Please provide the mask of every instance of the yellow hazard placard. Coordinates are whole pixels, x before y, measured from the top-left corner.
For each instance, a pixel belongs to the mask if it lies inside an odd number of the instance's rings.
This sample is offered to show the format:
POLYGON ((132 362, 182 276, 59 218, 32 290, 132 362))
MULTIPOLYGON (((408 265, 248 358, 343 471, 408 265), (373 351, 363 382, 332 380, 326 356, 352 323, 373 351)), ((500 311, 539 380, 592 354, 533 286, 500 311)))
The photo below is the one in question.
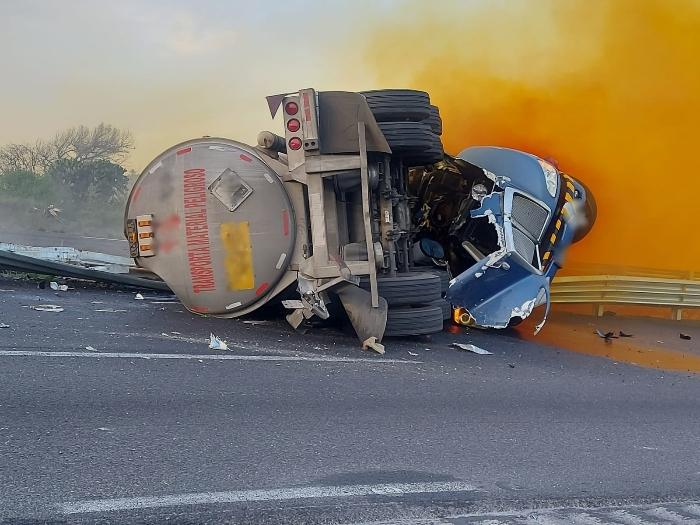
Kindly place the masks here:
POLYGON ((233 290, 246 290, 254 288, 255 281, 251 241, 250 239, 249 222, 238 222, 224 223, 220 225, 220 234, 225 253, 225 267, 227 275, 229 288, 233 290))

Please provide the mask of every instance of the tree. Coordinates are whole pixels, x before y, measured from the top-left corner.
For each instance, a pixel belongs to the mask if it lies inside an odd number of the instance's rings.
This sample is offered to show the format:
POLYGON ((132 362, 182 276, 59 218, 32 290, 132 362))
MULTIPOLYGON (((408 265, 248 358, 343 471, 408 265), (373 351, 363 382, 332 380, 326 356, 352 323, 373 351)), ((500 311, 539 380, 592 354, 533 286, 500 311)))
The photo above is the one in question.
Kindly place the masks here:
POLYGON ((54 162, 45 176, 65 188, 75 197, 77 202, 85 202, 94 198, 104 203, 115 203, 121 200, 125 193, 128 185, 128 178, 125 174, 126 170, 121 166, 113 162, 101 159, 93 160, 62 159, 54 162))
POLYGON ((0 148, 0 172, 29 171, 40 174, 46 173, 56 162, 72 160, 78 162, 89 161, 104 161, 118 164, 126 159, 129 153, 134 148, 132 134, 128 131, 119 129, 107 124, 102 123, 92 129, 82 125, 57 133, 51 140, 39 140, 32 144, 9 144, 0 148))

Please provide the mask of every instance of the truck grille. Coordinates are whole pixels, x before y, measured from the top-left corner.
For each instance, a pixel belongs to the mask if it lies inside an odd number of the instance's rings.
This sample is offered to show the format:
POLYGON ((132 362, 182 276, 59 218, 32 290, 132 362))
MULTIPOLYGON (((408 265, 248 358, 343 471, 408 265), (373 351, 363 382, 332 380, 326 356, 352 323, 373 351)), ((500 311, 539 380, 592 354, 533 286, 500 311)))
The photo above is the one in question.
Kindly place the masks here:
POLYGON ((526 235, 517 228, 513 228, 513 237, 514 247, 517 253, 526 261, 531 264, 533 263, 535 252, 535 243, 526 235))
POLYGON ((549 213, 548 210, 527 197, 518 194, 514 194, 512 204, 512 219, 527 233, 535 240, 539 241, 544 230, 549 213))

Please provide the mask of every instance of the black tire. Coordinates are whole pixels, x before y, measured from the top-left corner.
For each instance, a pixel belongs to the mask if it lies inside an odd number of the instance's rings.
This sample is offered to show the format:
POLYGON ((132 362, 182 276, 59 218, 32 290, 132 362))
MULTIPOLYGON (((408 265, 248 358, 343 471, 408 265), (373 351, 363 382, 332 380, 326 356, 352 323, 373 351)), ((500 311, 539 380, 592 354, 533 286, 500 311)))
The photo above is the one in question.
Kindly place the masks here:
POLYGON ((445 299, 441 299, 430 304, 441 308, 443 317, 443 321, 447 321, 447 320, 451 319, 452 313, 452 308, 449 302, 445 299))
POLYGON ((442 270, 438 268, 432 267, 427 268, 421 270, 428 272, 433 273, 439 276, 440 280, 441 288, 441 293, 444 295, 447 291, 449 284, 450 279, 449 274, 446 270, 442 270))
POLYGON ((429 95, 425 92, 413 90, 391 89, 379 90, 362 92, 377 122, 400 121, 422 121, 430 116, 430 106, 429 95))
POLYGON ((402 159, 407 166, 413 166, 433 164, 443 158, 444 152, 440 138, 432 132, 429 125, 423 122, 386 122, 378 124, 394 154, 402 159))
POLYGON ((389 308, 387 315, 387 324, 384 336, 389 337, 401 337, 421 335, 436 333, 442 331, 443 327, 443 309, 438 305, 426 305, 428 306, 415 307, 389 308))
POLYGON ((440 116, 438 107, 430 105, 430 114, 428 118, 423 122, 428 124, 433 132, 438 135, 442 135, 443 128, 442 125, 442 120, 440 116))
MULTIPOLYGON (((440 277, 432 273, 424 272, 413 272, 405 274, 400 274, 395 277, 378 275, 378 291, 379 295, 385 298, 390 307, 395 306, 428 304, 441 298, 441 294, 440 277)), ((366 290, 370 289, 369 276, 362 276, 360 280, 360 287, 366 290)))

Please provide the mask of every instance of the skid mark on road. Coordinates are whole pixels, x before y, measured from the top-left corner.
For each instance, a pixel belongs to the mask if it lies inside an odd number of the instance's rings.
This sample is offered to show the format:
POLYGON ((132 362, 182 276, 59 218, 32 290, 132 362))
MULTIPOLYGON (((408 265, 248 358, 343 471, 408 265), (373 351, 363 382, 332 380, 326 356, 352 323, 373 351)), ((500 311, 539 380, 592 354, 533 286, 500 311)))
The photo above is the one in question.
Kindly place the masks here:
POLYGON ((462 482, 429 482, 425 483, 406 483, 363 485, 319 486, 257 490, 196 493, 160 496, 89 500, 65 502, 57 505, 64 514, 77 514, 118 511, 186 505, 201 505, 227 503, 238 503, 308 499, 346 498, 366 496, 401 496, 411 494, 422 494, 472 492, 478 491, 475 486, 462 482))
POLYGON ((209 361, 260 361, 279 362, 294 361, 340 363, 403 364, 422 364, 421 361, 378 358, 358 358, 327 356, 285 356, 263 355, 237 355, 189 354, 141 353, 119 352, 62 352, 16 350, 18 351, 0 351, 0 358, 5 357, 77 358, 98 359, 112 359, 116 358, 127 359, 162 360, 186 360, 209 361))

